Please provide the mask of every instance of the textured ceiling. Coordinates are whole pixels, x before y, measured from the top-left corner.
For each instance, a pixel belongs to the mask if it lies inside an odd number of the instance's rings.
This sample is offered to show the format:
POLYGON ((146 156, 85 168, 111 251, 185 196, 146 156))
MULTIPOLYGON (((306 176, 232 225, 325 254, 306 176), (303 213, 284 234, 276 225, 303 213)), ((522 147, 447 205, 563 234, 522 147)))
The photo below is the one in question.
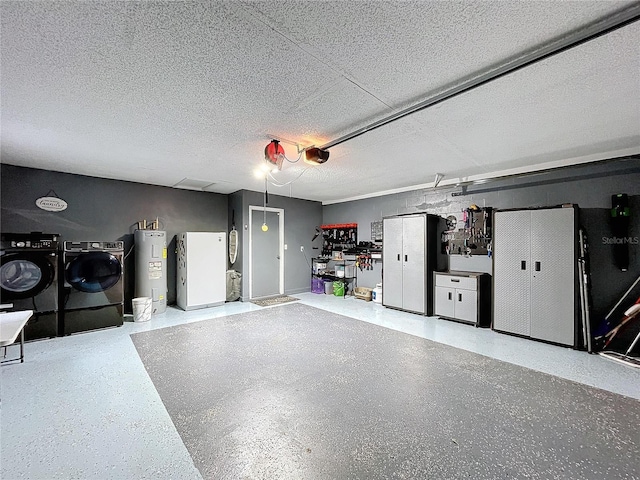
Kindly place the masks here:
MULTIPOLYGON (((3 163, 169 186, 182 182, 226 194, 240 189, 263 190, 265 181, 255 175, 271 137, 281 139, 289 160, 298 159, 298 147, 320 146, 437 94, 553 40, 573 35, 575 30, 621 10, 638 7, 639 2, 593 1, 479 1, 454 2, 365 1, 155 2, 1 2, 1 149, 3 163)), ((331 148, 329 162, 320 166, 285 162, 282 171, 274 174, 275 183, 290 185, 269 187, 271 192, 327 202, 432 184, 436 171, 445 174, 444 183, 640 153, 640 22, 635 22, 331 148)))

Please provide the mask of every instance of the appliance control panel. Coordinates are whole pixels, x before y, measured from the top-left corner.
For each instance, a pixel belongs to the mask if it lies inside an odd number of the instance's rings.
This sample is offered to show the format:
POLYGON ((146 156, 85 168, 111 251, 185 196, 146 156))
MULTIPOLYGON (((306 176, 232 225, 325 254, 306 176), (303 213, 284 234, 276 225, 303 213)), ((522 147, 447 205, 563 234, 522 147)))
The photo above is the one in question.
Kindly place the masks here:
POLYGON ((88 242, 78 242, 64 241, 64 250, 68 252, 79 252, 102 251, 124 251, 124 241, 106 242, 96 242, 92 241, 88 242))
POLYGON ((1 245, 3 249, 11 248, 15 249, 40 250, 57 250, 59 243, 57 234, 44 234, 39 232, 35 232, 30 234, 2 234, 1 245))
POLYGON ((46 239, 42 240, 12 240, 8 242, 3 242, 3 248, 20 248, 24 249, 45 250, 53 250, 57 249, 58 243, 57 241, 46 239))

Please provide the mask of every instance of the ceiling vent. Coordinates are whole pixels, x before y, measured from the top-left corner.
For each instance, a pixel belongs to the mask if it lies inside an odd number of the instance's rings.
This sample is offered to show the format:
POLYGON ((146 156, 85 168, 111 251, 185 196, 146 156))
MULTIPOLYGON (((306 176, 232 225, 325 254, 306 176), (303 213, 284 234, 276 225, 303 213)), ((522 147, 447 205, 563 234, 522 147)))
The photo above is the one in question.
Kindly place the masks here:
POLYGON ((171 186, 174 188, 186 189, 187 190, 203 191, 210 187, 214 185, 214 182, 194 179, 185 178, 171 186))

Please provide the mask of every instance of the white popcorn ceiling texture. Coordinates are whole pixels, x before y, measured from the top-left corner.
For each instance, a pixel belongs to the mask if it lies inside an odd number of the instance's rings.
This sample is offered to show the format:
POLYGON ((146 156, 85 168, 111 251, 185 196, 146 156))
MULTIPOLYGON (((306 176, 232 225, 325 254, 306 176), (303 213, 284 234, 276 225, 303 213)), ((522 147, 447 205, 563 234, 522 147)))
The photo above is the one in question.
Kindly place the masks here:
MULTIPOLYGON (((320 146, 408 106, 525 51, 635 3, 610 1, 499 1, 427 2, 397 1, 266 1, 256 2, 60 2, 1 2, 2 162, 10 164, 169 186, 186 179, 209 185, 206 190, 227 194, 240 189, 262 191, 265 181, 253 175, 271 138, 282 139, 289 160, 298 158, 295 144, 320 146)), ((320 167, 286 162, 275 178, 283 184, 303 173, 290 187, 270 188, 275 193, 328 202, 432 182, 437 171, 445 174, 445 180, 555 164, 569 164, 640 152, 640 21, 603 36, 330 149, 330 160, 320 167)))

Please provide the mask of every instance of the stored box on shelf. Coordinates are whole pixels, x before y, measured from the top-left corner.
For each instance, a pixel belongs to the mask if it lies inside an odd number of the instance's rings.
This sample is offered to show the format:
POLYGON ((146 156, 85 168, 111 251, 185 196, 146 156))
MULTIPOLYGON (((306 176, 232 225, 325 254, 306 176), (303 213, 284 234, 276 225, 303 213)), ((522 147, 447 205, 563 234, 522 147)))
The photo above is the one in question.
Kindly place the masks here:
POLYGON ((336 265, 335 268, 335 272, 337 277, 342 278, 352 278, 356 276, 356 269, 355 265, 336 265))

